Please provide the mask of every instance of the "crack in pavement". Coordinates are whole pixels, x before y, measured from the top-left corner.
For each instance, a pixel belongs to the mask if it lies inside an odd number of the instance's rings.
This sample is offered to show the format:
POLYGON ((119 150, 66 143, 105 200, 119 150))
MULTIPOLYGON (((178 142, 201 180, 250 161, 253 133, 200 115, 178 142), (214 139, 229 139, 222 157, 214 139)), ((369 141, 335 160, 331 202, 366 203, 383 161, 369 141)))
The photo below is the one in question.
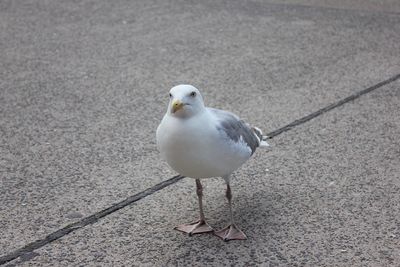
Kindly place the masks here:
MULTIPOLYGON (((185 177, 177 174, 176 176, 157 184, 152 187, 127 198, 124 200, 82 219, 77 222, 70 224, 46 236, 45 238, 37 240, 28 244, 5 255, 0 257, 0 265, 4 264, 20 257, 25 258, 27 261, 37 255, 30 256, 34 250, 38 249, 76 230, 96 222, 100 219, 142 199, 159 191, 166 187, 176 183, 185 177)), ((345 98, 333 103, 310 114, 294 121, 278 129, 267 134, 268 138, 271 139, 276 136, 277 136, 311 120, 327 112, 345 104, 386 85, 400 79, 400 73, 390 78, 365 89, 357 92, 345 98)))
POLYGON ((398 74, 386 80, 385 80, 365 89, 357 92, 345 98, 331 104, 312 113, 308 115, 294 121, 274 131, 267 134, 268 137, 271 138, 281 134, 282 133, 290 130, 295 127, 311 120, 329 111, 345 104, 358 98, 363 95, 371 92, 381 87, 397 80, 400 78, 400 74, 398 74))

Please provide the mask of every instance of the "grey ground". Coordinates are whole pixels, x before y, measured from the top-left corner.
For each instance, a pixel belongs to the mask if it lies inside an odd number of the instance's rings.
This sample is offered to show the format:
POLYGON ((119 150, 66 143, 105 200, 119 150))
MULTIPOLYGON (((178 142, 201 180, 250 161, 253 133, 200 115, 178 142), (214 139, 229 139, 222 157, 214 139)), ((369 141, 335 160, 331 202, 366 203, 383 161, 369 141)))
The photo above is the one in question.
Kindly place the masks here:
MULTIPOLYGON (((269 132, 352 94, 400 73, 400 2, 391 0, 365 1, 187 1, 18 1, 4 0, 0 5, 0 258, 22 247, 176 175, 161 159, 155 145, 155 130, 166 109, 169 88, 179 83, 192 83, 202 91, 207 105, 233 111, 249 122, 269 132)), ((193 180, 187 178, 10 262, 6 266, 264 266, 399 266, 400 259, 400 81, 396 80, 272 139, 272 149, 258 151, 252 159, 236 173, 232 184, 237 222, 250 238, 246 241, 225 243, 211 235, 189 237, 171 229, 177 224, 194 220, 198 214, 193 180)), ((228 216, 222 178, 204 181, 206 215, 213 226, 220 228, 228 222, 228 216)))

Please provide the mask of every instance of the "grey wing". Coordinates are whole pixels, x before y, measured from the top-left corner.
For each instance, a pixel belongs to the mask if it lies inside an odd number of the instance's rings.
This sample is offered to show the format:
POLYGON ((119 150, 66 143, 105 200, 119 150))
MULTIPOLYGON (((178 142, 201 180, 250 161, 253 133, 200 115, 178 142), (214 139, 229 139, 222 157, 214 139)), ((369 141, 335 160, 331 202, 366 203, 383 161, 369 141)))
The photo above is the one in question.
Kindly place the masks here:
POLYGON ((255 152, 256 148, 259 147, 261 139, 258 135, 258 132, 254 131, 249 125, 232 113, 226 111, 210 108, 209 109, 217 118, 219 123, 217 126, 217 131, 222 131, 233 141, 238 143, 242 137, 243 142, 251 149, 251 155, 255 152))

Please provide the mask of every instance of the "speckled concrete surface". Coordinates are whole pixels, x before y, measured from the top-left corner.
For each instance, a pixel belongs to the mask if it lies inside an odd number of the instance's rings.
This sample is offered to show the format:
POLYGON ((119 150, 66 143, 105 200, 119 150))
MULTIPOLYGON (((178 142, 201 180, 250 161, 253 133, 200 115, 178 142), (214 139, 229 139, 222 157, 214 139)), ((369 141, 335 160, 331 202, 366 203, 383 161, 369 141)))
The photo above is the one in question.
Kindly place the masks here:
MULTIPOLYGON (((400 214, 400 177, 399 152, 400 111, 398 104, 400 100, 400 81, 395 83, 304 124, 272 140, 274 149, 268 152, 262 150, 236 174, 233 184, 237 222, 248 235, 248 240, 225 243, 213 235, 208 234, 190 237, 171 229, 176 224, 194 219, 197 215, 194 181, 188 178, 105 218, 92 226, 81 229, 36 251, 29 261, 19 260, 7 265, 36 266, 96 266, 100 265, 159 266, 326 266, 396 266, 400 261, 399 232, 400 214)), ((223 191, 223 179, 205 180, 206 214, 211 224, 218 228, 227 223, 228 217, 223 191)))
POLYGON ((336 1, 328 0, 260 0, 259 2, 263 3, 267 2, 282 5, 288 5, 290 6, 295 5, 313 7, 322 7, 336 9, 346 9, 363 11, 368 12, 377 12, 396 13, 400 13, 400 2, 396 0, 350 0, 352 1, 344 0, 334 0, 336 1))
POLYGON ((155 147, 155 129, 165 110, 165 96, 172 85, 182 82, 190 82, 202 89, 208 105, 231 110, 268 131, 273 130, 349 94, 386 79, 399 72, 400 30, 400 16, 394 12, 384 13, 379 10, 313 7, 264 3, 253 1, 232 1, 228 4, 217 1, 152 1, 140 2, 119 0, 111 2, 100 1, 67 2, 61 1, 0 1, 0 91, 0 233, 0 256, 5 254, 83 217, 91 214, 174 175, 160 158, 155 147))

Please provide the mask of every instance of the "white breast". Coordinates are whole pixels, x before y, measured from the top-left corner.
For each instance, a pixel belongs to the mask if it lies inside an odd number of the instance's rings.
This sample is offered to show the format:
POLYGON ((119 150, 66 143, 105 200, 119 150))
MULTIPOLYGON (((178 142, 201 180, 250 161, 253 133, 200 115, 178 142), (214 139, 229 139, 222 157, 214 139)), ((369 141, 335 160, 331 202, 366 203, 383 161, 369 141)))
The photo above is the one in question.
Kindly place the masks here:
POLYGON ((181 119, 165 115, 157 130, 157 144, 162 156, 174 170, 183 175, 194 178, 203 178, 224 176, 228 175, 241 166, 251 155, 251 150, 240 142, 236 143, 223 136, 216 128, 214 118, 208 112, 204 112, 189 119, 181 119))

